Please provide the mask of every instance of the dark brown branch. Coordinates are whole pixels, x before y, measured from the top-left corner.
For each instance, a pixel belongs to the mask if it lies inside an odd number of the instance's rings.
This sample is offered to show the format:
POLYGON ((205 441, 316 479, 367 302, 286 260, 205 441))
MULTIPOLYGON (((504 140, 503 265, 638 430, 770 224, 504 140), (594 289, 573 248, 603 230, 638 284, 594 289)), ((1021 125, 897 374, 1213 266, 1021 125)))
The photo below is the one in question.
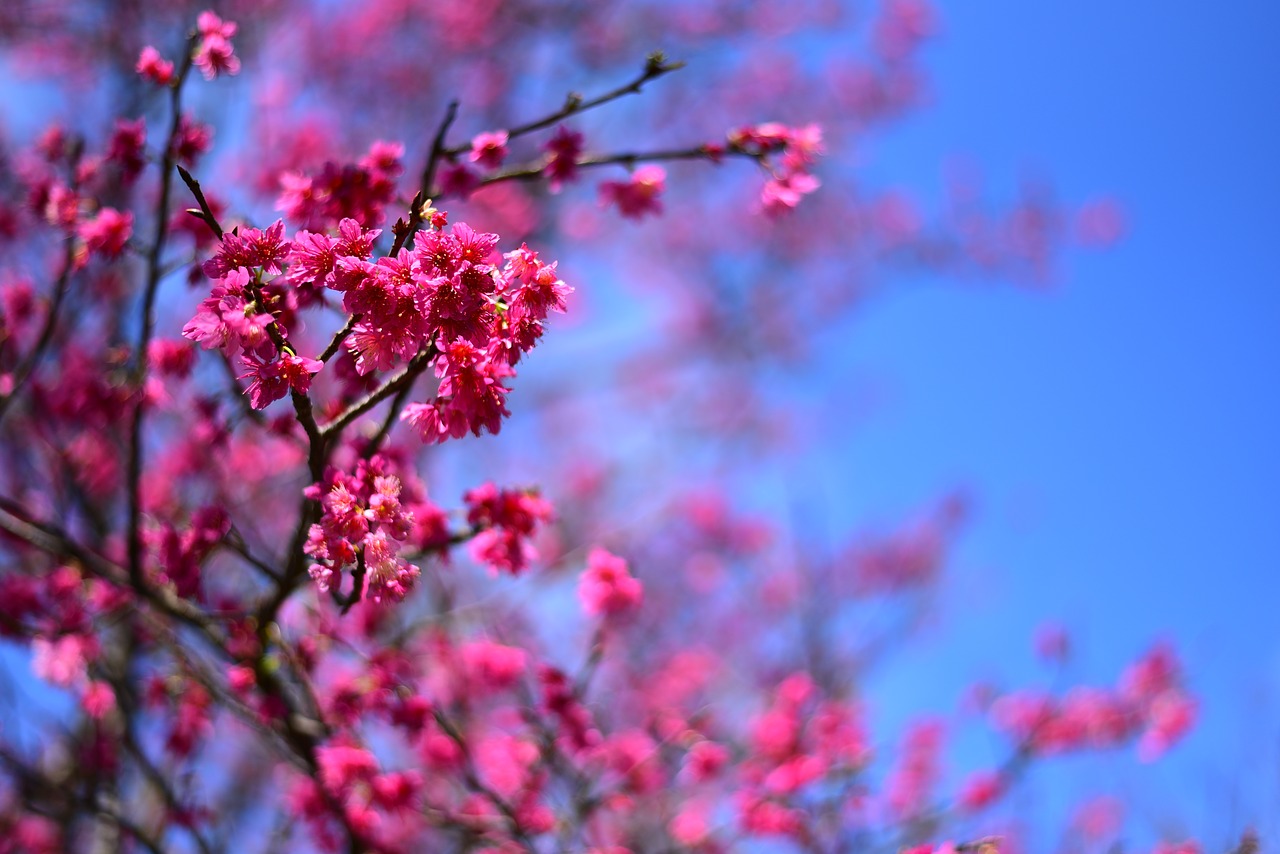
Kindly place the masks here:
POLYGON ((40 771, 31 767, 7 750, 0 748, 0 759, 22 783, 23 788, 37 792, 47 797, 60 797, 112 822, 130 835, 152 854, 165 854, 160 840, 153 839, 136 823, 118 809, 101 801, 93 795, 81 795, 71 789, 69 785, 56 782, 40 771))
MULTIPOLYGON (((122 588, 132 587, 126 570, 79 545, 67 534, 52 524, 29 520, 22 508, 10 499, 0 497, 0 529, 44 552, 62 559, 73 559, 89 573, 122 588)), ((197 629, 219 649, 223 649, 223 642, 208 615, 167 588, 144 585, 135 589, 144 599, 166 615, 197 629)))
POLYGON ((176 168, 180 176, 191 192, 199 205, 198 209, 188 209, 187 213, 192 214, 206 223, 220 241, 223 237, 223 230, 217 220, 198 182, 181 164, 177 164, 176 168))
POLYGON ((142 568, 141 485, 144 449, 143 432, 146 404, 143 388, 148 369, 147 351, 153 333, 155 303, 162 276, 162 260, 169 229, 168 211, 172 185, 172 176, 176 162, 174 147, 181 127, 181 92, 192 66, 196 39, 194 33, 189 39, 181 66, 170 90, 171 121, 161 162, 160 189, 155 210, 155 232, 149 251, 138 338, 133 355, 135 366, 133 380, 134 391, 137 396, 130 428, 127 474, 129 512, 127 534, 128 572, 132 584, 140 589, 144 584, 142 568))
MULTIPOLYGON (((550 127, 566 119, 631 94, 639 93, 644 84, 685 67, 685 62, 668 62, 662 52, 655 52, 646 57, 646 63, 639 76, 628 83, 594 98, 585 100, 579 93, 569 93, 561 109, 540 119, 508 129, 508 138, 515 138, 550 127)), ((455 156, 468 150, 469 145, 447 149, 444 153, 449 156, 455 156)))
POLYGON ((266 423, 265 417, 261 411, 254 409, 241 386, 230 357, 219 350, 219 361, 222 365, 232 391, 233 397, 243 416, 261 427, 266 423))
POLYGON ((447 152, 444 143, 449 129, 456 118, 459 105, 456 100, 450 103, 433 139, 432 145, 420 179, 419 189, 412 202, 409 219, 407 223, 402 219, 398 220, 394 228, 395 240, 388 256, 395 256, 408 242, 424 222, 423 207, 427 201, 441 157, 447 152))
POLYGON ((72 271, 75 265, 75 242, 69 236, 66 241, 62 266, 55 284, 53 298, 36 343, 27 357, 15 371, 12 386, 8 394, 0 398, 0 420, 2 418, 35 371, 52 341, 60 315, 60 311, 66 296, 72 271))
MULTIPOLYGON (((649 152, 626 152, 582 158, 575 164, 580 168, 591 168, 609 165, 621 165, 630 168, 640 163, 687 160, 714 160, 725 155, 753 160, 761 164, 765 157, 731 145, 720 151, 710 151, 706 145, 689 148, 661 150, 649 152)), ((478 186, 485 186, 512 180, 536 180, 545 176, 545 165, 540 163, 527 165, 496 173, 480 179, 478 186)))
POLYGON ((356 554, 356 567, 352 574, 352 590, 341 606, 341 611, 344 615, 362 599, 364 590, 367 565, 363 548, 356 554))
POLYGON ((318 360, 327 363, 338 351, 341 345, 349 335, 361 318, 361 314, 352 314, 347 320, 341 329, 336 332, 322 353, 319 355, 318 360))
POLYGON ((232 527, 222 542, 227 548, 274 582, 280 582, 283 578, 277 570, 251 553, 240 531, 232 527))
POLYGON ((368 459, 378 452, 388 437, 398 418, 413 388, 413 382, 407 382, 399 390, 393 399, 381 424, 375 434, 371 436, 362 450, 362 457, 368 459))
POLYGON ((433 345, 420 352, 399 372, 363 398, 350 406, 320 430, 322 436, 326 438, 337 434, 356 419, 375 407, 382 401, 412 384, 438 353, 433 345))
MULTIPOLYGON (((122 743, 134 759, 146 779, 160 795, 170 812, 176 814, 184 807, 169 782, 147 755, 128 726, 124 727, 122 743)), ((187 826, 186 830, 195 842, 202 854, 212 854, 212 849, 201 833, 193 826, 187 826)))

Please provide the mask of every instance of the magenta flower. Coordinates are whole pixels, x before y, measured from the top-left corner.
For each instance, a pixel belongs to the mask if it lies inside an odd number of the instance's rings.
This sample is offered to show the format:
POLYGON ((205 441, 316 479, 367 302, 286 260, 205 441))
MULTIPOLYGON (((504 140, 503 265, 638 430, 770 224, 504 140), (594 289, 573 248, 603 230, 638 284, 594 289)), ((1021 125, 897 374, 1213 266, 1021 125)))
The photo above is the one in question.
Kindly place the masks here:
POLYGON ((549 189, 554 193, 559 192, 563 185, 576 177, 578 169, 578 160, 583 149, 583 135, 564 126, 560 126, 553 137, 543 146, 550 156, 542 171, 548 182, 549 189))
POLYGON ((159 85, 167 85, 173 81, 174 67, 173 62, 164 60, 158 50, 152 46, 147 46, 142 49, 135 68, 136 72, 145 78, 159 85))
POLYGON ((272 402, 285 396, 290 389, 304 395, 310 386, 311 377, 322 369, 324 363, 284 351, 276 360, 268 362, 252 352, 241 359, 249 370, 239 379, 252 378, 247 390, 252 408, 262 409, 272 402))
POLYGON ((107 160, 117 164, 125 181, 130 183, 141 172, 145 164, 146 125, 144 120, 140 118, 133 121, 118 119, 107 148, 107 160))
POLYGON ((83 221, 78 228, 79 235, 90 252, 102 255, 107 258, 114 258, 120 255, 132 233, 133 217, 132 212, 121 212, 109 207, 103 207, 94 219, 83 221))
POLYGON ((472 170, 463 164, 452 164, 441 170, 440 179, 440 191, 442 196, 466 199, 480 184, 480 176, 472 170))
POLYGON ((607 181, 601 183, 599 188, 601 204, 614 204, 622 215, 627 218, 642 219, 645 214, 660 214, 663 209, 660 197, 665 188, 665 170, 657 165, 650 164, 636 169, 627 182, 607 181))
POLYGON ((200 14, 198 21, 198 30, 202 37, 194 57, 194 63, 208 80, 213 80, 220 74, 236 75, 240 68, 240 59, 236 57, 230 40, 237 30, 237 25, 232 22, 225 22, 210 10, 200 14))
POLYGON ((761 193, 761 205, 765 213, 770 216, 776 216, 787 212, 795 208, 804 196, 815 191, 820 185, 818 179, 805 172, 794 172, 777 177, 771 178, 764 186, 761 193))
POLYGON ((643 598, 643 586, 640 581, 632 576, 625 560, 598 547, 592 549, 588 556, 586 569, 580 581, 578 593, 585 612, 592 616, 616 617, 638 608, 643 598))
POLYGON ((487 169, 497 169, 504 161, 508 153, 507 145, 509 136, 506 131, 481 132, 473 138, 469 159, 487 169))

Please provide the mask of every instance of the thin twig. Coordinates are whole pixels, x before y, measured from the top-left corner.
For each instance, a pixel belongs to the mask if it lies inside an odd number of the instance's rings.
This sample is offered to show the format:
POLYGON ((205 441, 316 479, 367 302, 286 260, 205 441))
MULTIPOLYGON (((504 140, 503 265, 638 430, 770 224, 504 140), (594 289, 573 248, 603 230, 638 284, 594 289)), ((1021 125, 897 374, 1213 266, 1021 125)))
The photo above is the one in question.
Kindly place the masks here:
POLYGON ((354 327, 359 321, 362 315, 357 313, 349 316, 342 328, 336 332, 322 353, 318 357, 319 361, 327 363, 338 351, 341 345, 350 334, 354 327))
POLYGON ((353 404, 320 429, 321 435, 327 438, 335 435, 356 419, 378 405, 381 401, 398 392, 404 387, 411 384, 437 354, 436 346, 432 345, 427 349, 420 352, 399 372, 363 398, 353 404))
MULTIPOLYGON (((75 542, 70 536, 53 524, 30 521, 21 507, 10 499, 0 496, 0 529, 47 553, 63 559, 73 559, 88 572, 121 588, 131 587, 127 571, 75 542)), ((138 591, 142 597, 168 616, 197 629, 219 649, 223 649, 223 641, 209 617, 205 612, 178 596, 169 588, 144 585, 138 591)))
MULTIPOLYGON (((561 109, 542 118, 507 130, 508 138, 518 137, 550 127, 568 118, 630 94, 640 93, 643 84, 685 67, 685 62, 668 62, 660 51, 647 56, 645 65, 638 77, 628 83, 594 98, 585 100, 579 93, 569 93, 561 109)), ((466 152, 470 146, 466 145, 447 149, 444 153, 451 157, 466 152)))
POLYGON ((24 361, 14 372, 12 386, 8 393, 0 398, 0 420, 4 416, 12 402, 16 399, 26 383, 34 373, 45 353, 52 341, 60 315, 60 311, 69 288, 70 277, 75 265, 75 241, 68 236, 65 243, 62 266, 55 284, 53 298, 36 343, 24 361))
POLYGON ((432 145, 420 179, 419 190, 412 201, 409 219, 407 223, 402 219, 398 220, 394 226, 395 240, 387 256, 396 256, 424 222, 423 207, 431 193, 430 189, 433 184, 440 159, 445 152, 445 138, 457 115, 459 104, 456 100, 450 103, 433 139, 432 145))
POLYGON ((361 454, 364 459, 368 459, 378 452, 390 433, 413 388, 413 382, 407 382, 399 390, 394 397, 378 430, 369 439, 363 449, 361 454))
POLYGON ((199 209, 188 209, 187 213, 192 214, 206 223, 220 241, 223 237, 223 230, 217 220, 198 182, 181 164, 177 164, 176 168, 180 176, 192 193, 199 205, 199 209))
POLYGON ((463 759, 463 778, 468 788, 487 799, 506 819, 513 836, 529 851, 536 851, 531 841, 521 826, 520 820, 514 810, 500 794, 485 784, 476 773, 473 757, 468 743, 463 735, 439 708, 434 708, 432 714, 437 724, 458 747, 463 759))
MULTIPOLYGON (((578 168, 592 168, 609 165, 622 165, 630 168, 639 163, 687 160, 714 159, 725 156, 731 156, 754 160, 758 163, 764 163, 764 156, 730 144, 722 150, 711 149, 704 145, 694 147, 643 152, 626 152, 582 158, 575 163, 578 168)), ((481 178, 476 186, 484 186, 514 180, 536 180, 545 176, 545 164, 537 163, 514 168, 481 178)))
POLYGON ((251 553, 240 531, 233 526, 222 542, 226 547, 270 579, 278 583, 283 579, 280 573, 274 568, 251 553))
MULTIPOLYGON (((144 749, 138 742, 130 728, 125 726, 122 743, 134 758, 146 778, 160 794, 170 812, 176 814, 184 807, 166 778, 146 754, 144 749)), ((212 854, 212 848, 194 825, 183 825, 197 845, 202 854, 212 854)))

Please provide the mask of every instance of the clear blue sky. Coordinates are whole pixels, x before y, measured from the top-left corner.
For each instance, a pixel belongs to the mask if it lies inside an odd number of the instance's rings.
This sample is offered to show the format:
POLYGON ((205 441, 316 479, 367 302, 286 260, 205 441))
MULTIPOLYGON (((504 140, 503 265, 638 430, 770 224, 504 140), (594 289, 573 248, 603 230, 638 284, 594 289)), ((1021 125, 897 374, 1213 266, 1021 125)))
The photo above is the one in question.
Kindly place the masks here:
MULTIPOLYGON (((888 676, 902 710, 946 703, 973 676, 1030 677, 1030 633, 1045 618, 1061 618, 1079 632, 1082 677, 1105 682, 1153 637, 1176 639, 1203 700, 1202 729, 1163 765, 1121 764, 1068 769, 1053 780, 1140 789, 1146 830, 1184 827, 1216 845, 1249 817, 1274 834, 1280 814, 1280 637, 1274 621, 1280 558, 1280 388, 1280 282, 1275 258, 1280 140, 1275 98, 1280 74, 1277 3, 1114 2, 1028 3, 956 0, 942 3, 944 32, 925 57, 935 83, 935 105, 883 139, 869 157, 876 176, 920 187, 923 167, 961 153, 980 165, 993 186, 1010 189, 1021 175, 1048 176, 1068 203, 1111 192, 1128 208, 1131 234, 1116 250, 1071 258, 1052 293, 960 288, 932 282, 902 289, 863 312, 831 346, 840 366, 829 386, 869 384, 888 391, 888 401, 869 419, 834 427, 826 441, 844 452, 815 459, 808 474, 881 518, 887 507, 909 508, 952 483, 971 485, 979 506, 950 582, 951 618, 888 676)), ((828 404, 832 415, 850 412, 844 396, 828 404)))

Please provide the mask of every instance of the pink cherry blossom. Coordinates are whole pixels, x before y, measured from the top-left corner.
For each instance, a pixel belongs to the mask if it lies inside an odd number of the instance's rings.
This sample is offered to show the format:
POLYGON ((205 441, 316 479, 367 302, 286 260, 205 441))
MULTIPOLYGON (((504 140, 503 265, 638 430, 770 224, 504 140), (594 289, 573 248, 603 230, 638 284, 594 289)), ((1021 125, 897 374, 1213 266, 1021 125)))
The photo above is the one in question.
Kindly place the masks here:
POLYGON ((473 138, 469 158, 473 162, 487 169, 496 169, 501 166, 507 155, 508 132, 504 131, 492 131, 479 134, 473 138))
POLYGON ((152 46, 146 46, 142 50, 137 61, 136 70, 139 74, 158 85, 167 85, 171 83, 174 73, 174 66, 172 62, 164 60, 158 50, 152 46))
POLYGON ((640 219, 647 214, 660 214, 663 209, 660 197, 665 189, 665 170, 656 165, 647 165, 636 169, 627 182, 610 181, 602 182, 599 189, 602 204, 614 204, 624 217, 640 219))
POLYGON ((640 581, 632 576, 625 560, 597 547, 592 549, 587 558, 587 567, 582 576, 578 592, 584 611, 591 616, 616 617, 638 608, 643 598, 643 586, 640 581))

